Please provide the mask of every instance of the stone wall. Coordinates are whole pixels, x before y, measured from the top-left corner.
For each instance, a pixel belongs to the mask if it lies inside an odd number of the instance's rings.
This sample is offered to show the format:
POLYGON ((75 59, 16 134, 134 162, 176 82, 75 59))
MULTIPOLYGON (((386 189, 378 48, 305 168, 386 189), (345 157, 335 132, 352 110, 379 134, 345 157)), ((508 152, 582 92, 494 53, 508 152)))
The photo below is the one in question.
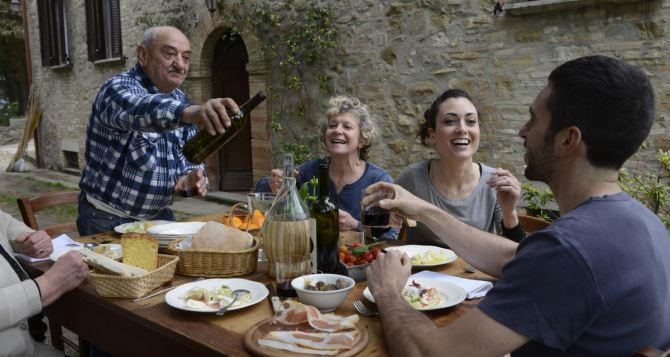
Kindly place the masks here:
MULTIPOLYGON (((371 151, 371 160, 396 175, 409 163, 434 155, 431 150, 420 145, 414 134, 424 111, 438 94, 446 88, 463 88, 476 97, 482 114, 482 142, 476 158, 491 165, 508 167, 522 179, 524 147, 516 132, 528 118, 528 106, 545 83, 549 72, 564 61, 585 55, 600 54, 621 58, 642 68, 651 78, 657 93, 658 114, 647 146, 629 163, 635 167, 652 167, 655 152, 659 149, 669 150, 670 70, 667 20, 670 16, 670 0, 635 1, 627 3, 587 0, 582 8, 540 7, 533 13, 492 15, 494 1, 485 0, 407 1, 343 0, 326 2, 332 7, 340 36, 336 64, 327 70, 334 93, 355 95, 370 106, 381 130, 380 142, 371 151)), ((70 49, 74 67, 64 69, 49 69, 41 66, 35 0, 28 0, 31 53, 34 83, 39 88, 44 114, 40 131, 42 146, 50 148, 79 147, 80 161, 83 157, 85 130, 92 100, 99 86, 112 75, 134 64, 134 47, 142 32, 136 24, 136 17, 166 1, 148 0, 141 2, 122 1, 123 54, 129 57, 125 64, 96 65, 87 61, 84 9, 83 0, 69 0, 70 49)), ((217 23, 220 13, 210 17, 203 4, 192 2, 193 17, 198 19, 187 35, 194 40, 195 53, 192 68, 185 89, 196 100, 208 97, 210 72, 205 66, 211 59, 197 57, 206 52, 208 38, 224 24, 217 23)), ((43 150, 43 164, 50 168, 61 168, 64 162, 60 150, 43 150)), ((267 156, 269 124, 264 116, 259 136, 262 140, 258 147, 267 156)), ((316 96, 313 118, 319 119, 329 95, 323 94, 316 96)), ((249 53, 262 83, 263 65, 258 53, 249 53)), ((265 157, 263 162, 254 168, 256 177, 268 167, 269 161, 265 157)), ((280 131, 274 141, 295 140, 280 131)), ((302 124, 311 131, 312 122, 302 124)))

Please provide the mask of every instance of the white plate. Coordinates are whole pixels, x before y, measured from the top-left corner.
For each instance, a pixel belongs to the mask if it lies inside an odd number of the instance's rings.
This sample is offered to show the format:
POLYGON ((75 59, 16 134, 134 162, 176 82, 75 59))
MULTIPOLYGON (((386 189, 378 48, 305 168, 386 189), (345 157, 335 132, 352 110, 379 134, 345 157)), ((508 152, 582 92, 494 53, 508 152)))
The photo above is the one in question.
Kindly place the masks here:
MULTIPOLYGON (((173 223, 172 221, 160 220, 155 220, 151 221, 141 221, 131 222, 119 225, 114 228, 115 231, 119 233, 127 233, 127 229, 134 226, 146 225, 147 224, 151 225, 151 227, 164 224, 173 223)), ((135 232, 138 233, 146 233, 146 230, 143 228, 135 232)))
POLYGON ((430 267, 442 265, 453 262, 457 259, 457 256, 452 250, 434 246, 418 245, 405 245, 403 246, 397 246, 385 248, 388 251, 392 250, 396 250, 402 252, 407 253, 410 257, 430 251, 434 251, 438 253, 442 251, 446 253, 447 259, 433 264, 417 264, 412 266, 421 267, 430 267))
POLYGON ((248 303, 232 307, 228 311, 242 309, 258 303, 267 297, 269 291, 263 284, 245 279, 232 278, 230 279, 210 279, 183 284, 168 292, 165 297, 166 304, 178 309, 189 311, 207 313, 217 312, 219 309, 209 308, 198 309, 186 306, 185 301, 182 297, 187 291, 194 287, 202 287, 208 289, 216 289, 225 284, 233 290, 240 289, 245 289, 251 291, 251 299, 248 303))
MULTIPOLYGON (((78 246, 67 246, 56 249, 53 251, 49 258, 54 262, 58 260, 62 255, 72 250, 80 251, 84 247, 83 244, 78 246)), ((101 244, 97 246, 109 246, 110 250, 115 254, 109 258, 119 260, 122 258, 122 248, 120 244, 101 244)))
POLYGON ((98 246, 91 248, 91 250, 97 253, 99 252, 95 248, 102 247, 109 247, 109 249, 112 253, 112 256, 109 257, 112 259, 118 260, 122 258, 122 246, 119 244, 99 244, 98 246))
MULTIPOLYGON (((411 285, 412 280, 420 284, 426 288, 436 288, 443 298, 441 304, 435 306, 423 308, 416 308, 416 310, 423 311, 442 309, 456 305, 464 301, 466 297, 466 293, 464 289, 452 283, 439 280, 415 278, 408 280, 406 286, 411 285)), ((366 299, 374 303, 375 303, 375 300, 367 286, 363 293, 366 299)))
POLYGON ((175 236, 194 235, 207 223, 203 222, 173 222, 169 223, 150 227, 147 231, 148 233, 157 235, 166 236, 170 235, 175 236))

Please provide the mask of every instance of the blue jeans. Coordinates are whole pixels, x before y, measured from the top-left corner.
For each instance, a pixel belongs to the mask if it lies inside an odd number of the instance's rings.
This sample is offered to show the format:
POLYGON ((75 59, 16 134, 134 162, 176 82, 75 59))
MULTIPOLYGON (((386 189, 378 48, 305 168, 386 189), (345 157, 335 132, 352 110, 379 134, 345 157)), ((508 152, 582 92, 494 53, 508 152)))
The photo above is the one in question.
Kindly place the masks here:
MULTIPOLYGON (((81 236, 113 231, 116 226, 122 224, 137 221, 134 219, 120 217, 104 211, 99 210, 87 201, 84 192, 81 192, 78 197, 78 215, 76 223, 78 231, 81 236)), ((175 217, 171 209, 165 208, 151 219, 175 221, 175 217)))

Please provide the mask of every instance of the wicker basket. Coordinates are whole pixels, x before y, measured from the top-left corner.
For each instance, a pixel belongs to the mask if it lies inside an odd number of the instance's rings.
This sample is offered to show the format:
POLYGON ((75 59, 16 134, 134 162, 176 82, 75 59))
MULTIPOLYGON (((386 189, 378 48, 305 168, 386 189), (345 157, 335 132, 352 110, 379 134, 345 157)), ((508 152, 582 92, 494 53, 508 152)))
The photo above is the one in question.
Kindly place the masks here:
POLYGON ((255 272, 257 265, 259 242, 257 237, 254 237, 252 247, 247 249, 233 252, 225 252, 201 250, 183 249, 177 249, 178 244, 184 239, 177 239, 169 243, 167 250, 169 254, 175 255, 180 258, 177 264, 177 274, 189 276, 208 277, 232 277, 244 275, 255 272))
POLYGON ((158 254, 158 261, 159 267, 145 275, 137 277, 128 277, 90 272, 87 279, 92 282, 98 294, 104 297, 137 298, 145 295, 157 287, 173 278, 175 270, 179 257, 170 255, 158 254))

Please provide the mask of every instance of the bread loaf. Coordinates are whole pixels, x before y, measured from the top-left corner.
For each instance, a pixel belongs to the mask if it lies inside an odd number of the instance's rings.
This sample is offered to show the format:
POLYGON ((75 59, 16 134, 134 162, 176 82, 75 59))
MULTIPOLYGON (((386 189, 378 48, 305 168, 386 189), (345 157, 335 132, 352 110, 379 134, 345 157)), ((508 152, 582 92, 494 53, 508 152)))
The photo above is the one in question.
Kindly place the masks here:
POLYGON ((82 248, 80 251, 83 261, 93 268, 103 273, 106 273, 124 276, 142 276, 148 273, 147 270, 126 264, 121 263, 116 261, 101 254, 96 253, 86 248, 82 248))
POLYGON ((127 233, 122 236, 121 240, 123 259, 123 263, 127 264, 151 271, 156 269, 158 264, 158 242, 156 238, 149 234, 141 233, 127 233))
POLYGON ((193 238, 192 245, 192 249, 197 250, 204 250, 223 251, 227 252, 244 250, 251 247, 253 243, 253 238, 251 234, 217 222, 211 221, 204 225, 193 238))

